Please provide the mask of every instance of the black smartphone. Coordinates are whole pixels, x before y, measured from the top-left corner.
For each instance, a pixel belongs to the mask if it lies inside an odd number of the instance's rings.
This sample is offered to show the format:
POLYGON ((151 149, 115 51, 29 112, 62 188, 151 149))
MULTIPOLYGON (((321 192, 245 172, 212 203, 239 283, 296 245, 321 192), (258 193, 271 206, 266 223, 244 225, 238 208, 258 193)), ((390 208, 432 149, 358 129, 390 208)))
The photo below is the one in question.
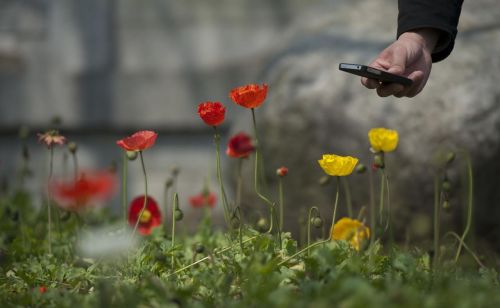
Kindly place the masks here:
POLYGON ((343 71, 360 76, 373 79, 379 80, 380 82, 391 83, 397 83, 406 86, 412 86, 412 80, 410 79, 371 67, 364 65, 359 64, 339 63, 339 70, 343 71))

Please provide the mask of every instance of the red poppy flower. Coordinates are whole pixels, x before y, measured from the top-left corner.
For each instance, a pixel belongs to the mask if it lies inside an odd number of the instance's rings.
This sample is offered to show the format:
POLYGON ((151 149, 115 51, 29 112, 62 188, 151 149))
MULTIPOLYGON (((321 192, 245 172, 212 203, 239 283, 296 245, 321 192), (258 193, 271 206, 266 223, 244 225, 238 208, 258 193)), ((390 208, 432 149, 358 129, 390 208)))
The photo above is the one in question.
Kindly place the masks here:
POLYGON ((142 151, 149 148, 154 145, 158 134, 153 131, 144 130, 146 131, 141 131, 137 132, 130 136, 117 141, 117 145, 127 151, 142 151))
POLYGON ((52 194, 58 205, 68 210, 77 211, 90 204, 93 202, 104 201, 111 198, 116 189, 116 178, 111 172, 105 171, 83 171, 85 172, 80 172, 76 180, 67 181, 54 179, 49 185, 52 194))
POLYGON ((39 290, 39 292, 43 294, 44 293, 48 290, 47 289, 44 285, 42 285, 38 288, 39 290))
POLYGON ((198 109, 198 113, 200 117, 207 125, 214 126, 220 125, 224 121, 225 113, 225 107, 219 102, 207 102, 199 104, 198 109))
POLYGON ((284 167, 279 167, 281 168, 278 168, 276 172, 278 176, 282 177, 286 176, 288 172, 288 168, 284 167))
POLYGON ((242 132, 235 135, 229 140, 226 152, 227 155, 234 158, 245 158, 249 156, 251 152, 255 150, 255 148, 252 143, 250 136, 243 132, 242 132))
POLYGON ((37 134, 39 142, 44 144, 49 148, 50 148, 54 145, 61 145, 65 144, 66 140, 65 136, 60 135, 58 131, 56 130, 51 130, 44 133, 39 133, 37 134))
POLYGON ((248 108, 256 108, 260 106, 264 101, 266 97, 268 88, 268 84, 263 84, 262 86, 255 84, 249 84, 244 86, 238 87, 230 91, 229 97, 237 104, 243 107, 248 108))
POLYGON ((189 200, 190 203, 193 208, 201 208, 207 206, 211 208, 214 208, 216 204, 217 200, 216 194, 212 192, 203 192, 201 193, 190 197, 189 200))
POLYGON ((157 203, 152 197, 148 196, 146 203, 146 207, 141 216, 140 218, 139 216, 144 204, 144 195, 135 198, 131 203, 129 207, 128 218, 129 226, 130 224, 133 228, 139 218, 139 222, 137 230, 142 235, 147 235, 151 234, 151 229, 161 224, 161 214, 157 203))

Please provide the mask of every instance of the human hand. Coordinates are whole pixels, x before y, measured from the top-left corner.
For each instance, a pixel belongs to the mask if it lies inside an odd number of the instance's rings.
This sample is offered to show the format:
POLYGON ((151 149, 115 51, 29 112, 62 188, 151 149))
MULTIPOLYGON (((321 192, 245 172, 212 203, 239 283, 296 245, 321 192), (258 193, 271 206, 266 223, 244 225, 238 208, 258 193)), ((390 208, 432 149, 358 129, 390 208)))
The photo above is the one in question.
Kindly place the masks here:
POLYGON ((383 50, 379 55, 369 66, 409 78, 413 81, 412 86, 405 86, 394 83, 381 83, 375 79, 362 78, 361 83, 366 87, 370 89, 376 89, 379 96, 384 97, 392 95, 396 97, 413 97, 419 93, 424 87, 430 75, 432 64, 431 54, 437 42, 439 33, 435 29, 426 28, 401 34, 397 41, 396 41, 383 50))

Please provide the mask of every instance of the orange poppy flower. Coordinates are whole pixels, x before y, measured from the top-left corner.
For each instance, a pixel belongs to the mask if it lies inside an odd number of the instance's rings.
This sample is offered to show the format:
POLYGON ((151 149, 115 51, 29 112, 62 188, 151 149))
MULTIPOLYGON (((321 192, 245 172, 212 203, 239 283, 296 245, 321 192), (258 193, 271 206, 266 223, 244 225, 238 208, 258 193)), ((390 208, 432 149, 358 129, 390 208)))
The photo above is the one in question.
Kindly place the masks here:
POLYGON ((153 146, 157 138, 158 134, 153 131, 145 130, 137 132, 132 135, 117 141, 117 145, 127 151, 142 151, 149 148, 153 146))
POLYGON ((256 108, 260 106, 264 101, 267 95, 268 85, 263 83, 262 86, 255 84, 249 84, 244 86, 238 87, 230 91, 229 97, 237 104, 243 107, 248 108, 256 108))

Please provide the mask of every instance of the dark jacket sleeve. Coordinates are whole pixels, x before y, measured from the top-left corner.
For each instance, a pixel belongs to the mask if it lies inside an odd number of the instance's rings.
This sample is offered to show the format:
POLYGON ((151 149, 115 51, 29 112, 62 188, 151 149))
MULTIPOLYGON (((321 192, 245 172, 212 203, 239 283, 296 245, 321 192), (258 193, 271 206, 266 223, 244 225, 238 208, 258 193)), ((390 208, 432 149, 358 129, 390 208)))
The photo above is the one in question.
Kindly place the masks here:
POLYGON ((457 34, 457 28, 463 0, 398 0, 399 11, 397 37, 399 37, 402 33, 419 28, 433 28, 440 31, 440 36, 437 44, 432 54, 432 58, 433 62, 437 62, 446 58, 453 50, 455 38, 457 34))

